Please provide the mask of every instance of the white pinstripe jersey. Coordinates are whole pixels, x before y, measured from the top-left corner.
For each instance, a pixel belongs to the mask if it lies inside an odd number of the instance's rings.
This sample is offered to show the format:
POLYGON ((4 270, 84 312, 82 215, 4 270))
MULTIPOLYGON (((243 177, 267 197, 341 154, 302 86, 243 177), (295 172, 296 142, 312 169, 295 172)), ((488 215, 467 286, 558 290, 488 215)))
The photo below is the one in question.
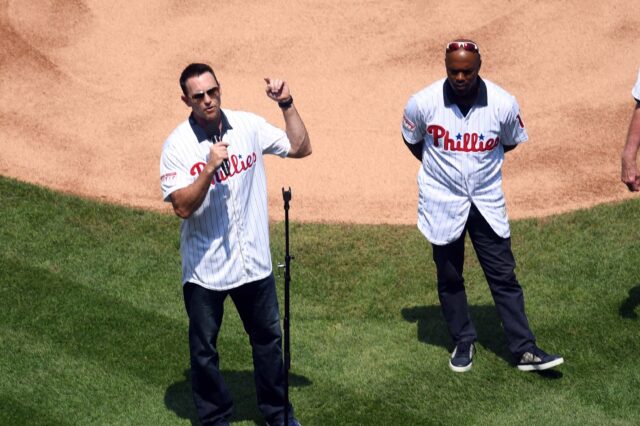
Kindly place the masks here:
POLYGON ((418 214, 418 227, 430 242, 437 245, 447 244, 457 239, 463 232, 471 205, 475 205, 496 233, 503 238, 510 237, 510 232, 503 191, 501 169, 504 158, 503 145, 513 145, 526 141, 528 137, 520 116, 518 104, 514 97, 492 82, 478 78, 479 92, 476 102, 465 117, 450 99, 450 89, 445 78, 437 81, 412 96, 405 107, 402 128, 403 137, 409 144, 416 144, 424 139, 421 167, 418 174, 419 197, 418 214))
MULTIPOLYGON (((180 250, 182 258, 182 283, 191 282, 213 290, 226 290, 267 277, 272 271, 269 236, 266 181, 263 159, 263 154, 274 154, 285 158, 290 149, 290 143, 284 131, 270 124, 260 117, 251 113, 223 109, 222 124, 222 139, 228 144, 230 170, 229 177, 219 168, 216 172, 208 193, 202 204, 189 218, 182 221, 180 250)), ((165 141, 160 162, 161 186, 165 202, 170 202, 170 194, 193 183, 207 162, 212 142, 191 117, 178 126, 165 141)))
POLYGON ((639 72, 637 81, 632 91, 632 95, 639 103, 640 101, 640 72, 639 72))

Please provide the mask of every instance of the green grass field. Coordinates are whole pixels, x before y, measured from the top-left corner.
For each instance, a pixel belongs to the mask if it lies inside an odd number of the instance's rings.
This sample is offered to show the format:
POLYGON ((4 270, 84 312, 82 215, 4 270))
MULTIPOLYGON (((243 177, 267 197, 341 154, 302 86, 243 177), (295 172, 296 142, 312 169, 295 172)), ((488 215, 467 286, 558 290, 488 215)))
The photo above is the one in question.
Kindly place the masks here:
MULTIPOLYGON (((541 424, 640 425, 640 373, 637 367, 640 350, 640 222, 640 199, 541 220, 512 222, 513 247, 518 263, 517 274, 524 289, 529 320, 542 348, 562 354, 567 362, 556 371, 543 374, 519 372, 512 364, 488 289, 470 245, 465 269, 471 309, 479 334, 478 351, 472 372, 455 375, 446 366, 451 345, 438 305, 430 247, 414 226, 375 226, 296 224, 296 198, 291 203, 292 273, 292 343, 291 398, 303 425, 541 424)), ((0 425, 161 425, 196 424, 188 376, 187 322, 181 295, 178 219, 170 216, 94 203, 0 177, 0 425)), ((221 366, 236 401, 235 425, 263 424, 255 403, 250 349, 235 309, 229 300, 219 342, 221 366)), ((283 224, 272 225, 273 262, 283 260, 283 224)), ((281 297, 284 279, 277 277, 281 297)))

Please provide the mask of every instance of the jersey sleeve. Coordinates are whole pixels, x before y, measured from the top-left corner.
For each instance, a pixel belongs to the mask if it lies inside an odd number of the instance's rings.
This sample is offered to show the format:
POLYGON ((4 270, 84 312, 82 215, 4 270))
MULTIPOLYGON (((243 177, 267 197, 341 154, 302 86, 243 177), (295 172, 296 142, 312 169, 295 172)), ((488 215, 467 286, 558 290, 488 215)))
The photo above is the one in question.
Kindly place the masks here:
POLYGON ((425 122, 423 114, 418 104, 416 97, 412 95, 405 107, 401 127, 402 135, 405 141, 410 144, 415 144, 421 142, 424 137, 425 122))
POLYGON ((181 159, 177 151, 169 143, 165 143, 161 156, 160 165, 160 183, 164 201, 169 202, 171 201, 170 197, 171 193, 188 186, 196 179, 190 173, 183 159, 181 159))
POLYGON ((517 101, 513 97, 511 104, 506 113, 503 119, 501 129, 501 144, 510 146, 519 144, 528 140, 528 137, 524 123, 522 119, 520 109, 517 101))
POLYGON ((639 101, 640 103, 640 70, 638 76, 638 77, 635 85, 632 91, 632 95, 638 103, 639 101))
POLYGON ((259 143, 263 154, 271 154, 279 156, 283 158, 287 156, 291 148, 291 145, 285 131, 271 124, 261 117, 257 117, 258 123, 257 127, 259 143))

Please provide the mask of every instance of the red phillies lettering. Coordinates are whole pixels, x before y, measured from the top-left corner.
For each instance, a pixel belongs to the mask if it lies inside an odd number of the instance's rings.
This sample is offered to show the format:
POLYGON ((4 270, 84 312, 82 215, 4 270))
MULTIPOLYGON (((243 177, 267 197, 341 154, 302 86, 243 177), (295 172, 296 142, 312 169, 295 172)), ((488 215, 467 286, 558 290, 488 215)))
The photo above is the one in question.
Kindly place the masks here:
POLYGON ((433 136, 434 146, 438 147, 439 145, 439 139, 444 136, 446 132, 444 128, 438 125, 431 125, 427 127, 427 133, 432 134, 433 136))
POLYGON ((191 167, 190 172, 191 176, 194 176, 201 173, 205 166, 205 163, 203 162, 198 162, 191 167))
POLYGON ((212 179, 212 185, 216 185, 215 184, 214 180, 220 183, 226 181, 228 178, 228 176, 223 172, 222 168, 219 168, 215 174, 214 172, 214 179, 212 179))
POLYGON ((496 137, 495 140, 493 138, 488 140, 485 147, 485 150, 491 150, 496 147, 499 143, 499 137, 496 137))
POLYGON ((467 133, 466 132, 463 136, 464 143, 463 144, 463 149, 465 152, 469 152, 472 150, 471 145, 471 134, 467 133))
MULTIPOLYGON (((253 152, 246 156, 246 161, 241 160, 238 156, 234 154, 229 157, 230 168, 229 175, 226 175, 221 168, 217 169, 212 179, 211 183, 212 187, 216 182, 221 183, 225 181, 231 177, 246 171, 256 164, 257 156, 255 152, 253 152)), ((196 162, 191 168, 189 173, 193 176, 199 174, 204 170, 205 164, 204 162, 196 162)))
POLYGON ((444 141, 445 139, 444 146, 444 150, 456 151, 460 150, 460 141, 457 141, 449 137, 449 131, 446 131, 445 134, 444 141))
POLYGON ((229 160, 234 170, 230 170, 230 176, 240 173, 252 167, 255 162, 257 157, 255 152, 247 156, 246 161, 241 160, 235 155, 231 155, 230 160, 229 160))
POLYGON ((247 168, 249 168, 254 164, 255 164, 257 157, 255 153, 255 152, 247 158, 247 168))
POLYGON ((494 148, 495 144, 495 140, 492 138, 487 140, 485 147, 486 150, 490 150, 494 148))
POLYGON ((443 139, 443 150, 448 151, 471 152, 481 152, 493 150, 499 143, 499 137, 489 139, 485 141, 481 139, 479 134, 475 132, 463 134, 459 133, 452 138, 449 131, 443 127, 436 124, 432 124, 427 127, 427 133, 433 136, 433 144, 436 148, 440 146, 440 140, 443 139))

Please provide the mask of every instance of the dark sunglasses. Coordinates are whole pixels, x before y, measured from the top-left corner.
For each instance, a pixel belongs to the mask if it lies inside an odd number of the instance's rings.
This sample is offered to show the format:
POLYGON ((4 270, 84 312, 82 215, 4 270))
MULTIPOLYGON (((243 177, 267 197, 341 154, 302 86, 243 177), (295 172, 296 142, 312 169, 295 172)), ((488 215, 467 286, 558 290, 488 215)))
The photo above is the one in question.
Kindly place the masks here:
POLYGON ((213 87, 205 91, 201 91, 193 94, 191 96, 192 99, 200 103, 203 99, 204 101, 205 94, 212 98, 218 94, 220 89, 219 87, 213 87))
POLYGON ((447 53, 461 49, 472 52, 479 52, 479 48, 475 43, 471 42, 451 42, 446 45, 446 51, 447 53))

